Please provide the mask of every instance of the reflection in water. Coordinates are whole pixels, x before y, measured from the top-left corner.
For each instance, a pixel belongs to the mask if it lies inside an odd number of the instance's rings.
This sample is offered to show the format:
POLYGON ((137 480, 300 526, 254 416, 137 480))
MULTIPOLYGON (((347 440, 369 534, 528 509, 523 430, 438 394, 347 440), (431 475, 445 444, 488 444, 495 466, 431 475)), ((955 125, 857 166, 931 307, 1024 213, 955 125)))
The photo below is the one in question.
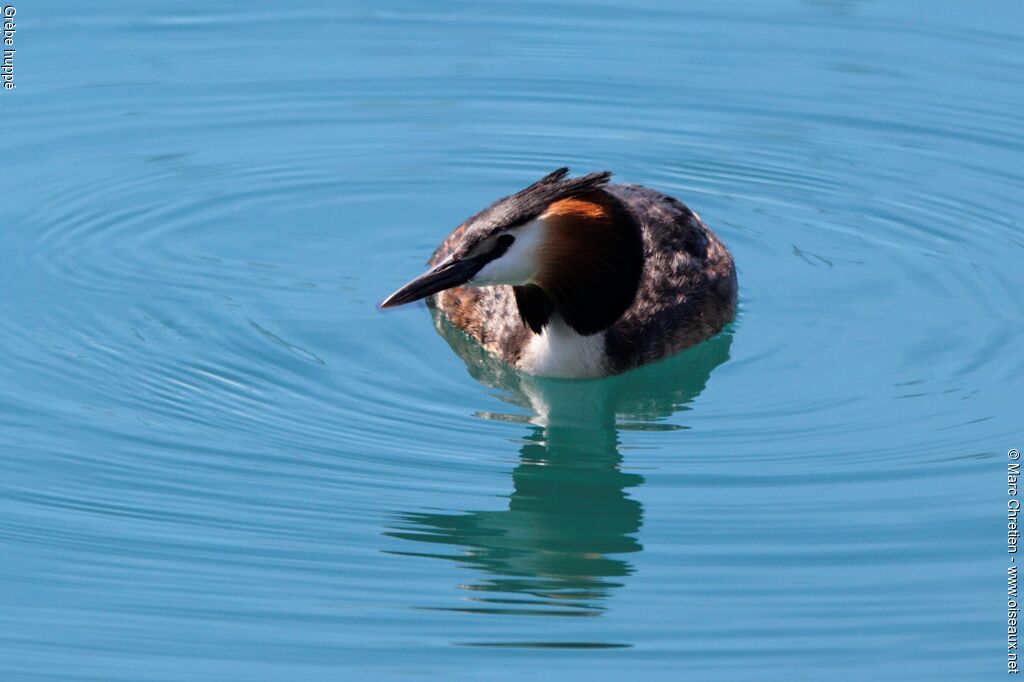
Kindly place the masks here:
POLYGON ((403 530, 391 533, 396 537, 463 547, 457 554, 439 554, 481 571, 489 577, 466 588, 480 592, 474 599, 479 605, 465 609, 480 612, 535 612, 542 607, 545 614, 592 615, 599 600, 620 583, 615 580, 632 572, 628 563, 617 556, 641 550, 634 535, 642 524, 640 503, 626 496, 625 489, 642 482, 640 475, 621 473, 614 440, 575 438, 546 440, 543 428, 534 427, 521 451, 522 463, 513 470, 513 490, 507 510, 471 512, 467 514, 410 513, 403 515, 403 530))
POLYGON ((446 558, 479 571, 484 577, 463 588, 474 591, 474 606, 451 609, 473 612, 579 616, 598 615, 603 609, 601 602, 633 569, 626 556, 643 548, 636 537, 642 523, 642 506, 626 492, 644 481, 641 475, 621 471, 618 432, 622 429, 672 428, 657 422, 684 408, 700 394, 713 370, 729 358, 730 331, 667 361, 616 377, 585 381, 541 379, 518 374, 489 355, 442 319, 435 319, 439 330, 478 381, 500 390, 503 399, 528 409, 534 418, 480 412, 484 418, 525 421, 529 429, 520 451, 520 463, 512 472, 513 491, 506 510, 448 514, 413 512, 400 514, 401 523, 386 534, 424 544, 459 547, 456 552, 422 549, 401 554, 446 558))

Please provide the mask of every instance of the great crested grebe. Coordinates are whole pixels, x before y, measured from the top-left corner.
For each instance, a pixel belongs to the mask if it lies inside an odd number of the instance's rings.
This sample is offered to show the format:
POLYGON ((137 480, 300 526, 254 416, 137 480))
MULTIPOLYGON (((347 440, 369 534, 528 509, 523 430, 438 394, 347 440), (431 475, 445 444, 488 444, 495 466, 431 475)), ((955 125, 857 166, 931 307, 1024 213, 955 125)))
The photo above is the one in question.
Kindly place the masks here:
POLYGON ((533 375, 572 378, 596 377, 619 373, 668 356, 717 334, 735 316, 737 285, 734 263, 726 247, 700 218, 677 199, 638 185, 609 184, 611 172, 598 172, 567 179, 568 169, 562 167, 522 190, 499 200, 462 223, 442 242, 429 261, 431 269, 399 289, 380 304, 383 309, 426 298, 457 327, 516 369, 533 375))

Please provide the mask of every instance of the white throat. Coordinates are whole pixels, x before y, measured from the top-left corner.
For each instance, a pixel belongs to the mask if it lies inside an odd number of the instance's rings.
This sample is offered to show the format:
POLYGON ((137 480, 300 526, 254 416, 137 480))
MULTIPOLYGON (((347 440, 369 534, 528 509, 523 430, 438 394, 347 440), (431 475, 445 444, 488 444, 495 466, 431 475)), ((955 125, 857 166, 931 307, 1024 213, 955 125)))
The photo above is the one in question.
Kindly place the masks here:
POLYGON ((589 336, 580 335, 567 325, 560 315, 555 313, 540 334, 533 335, 525 348, 517 363, 518 368, 527 373, 538 376, 569 378, 592 378, 606 375, 605 331, 589 336))

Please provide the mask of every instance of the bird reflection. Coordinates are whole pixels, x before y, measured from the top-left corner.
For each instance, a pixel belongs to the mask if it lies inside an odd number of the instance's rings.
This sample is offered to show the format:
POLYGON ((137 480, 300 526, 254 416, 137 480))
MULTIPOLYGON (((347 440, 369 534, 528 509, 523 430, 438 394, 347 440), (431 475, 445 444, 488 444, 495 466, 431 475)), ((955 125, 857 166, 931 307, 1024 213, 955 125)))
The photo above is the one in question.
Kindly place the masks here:
MULTIPOLYGON (((599 615, 609 594, 634 570, 627 557, 643 548, 637 536, 643 521, 642 505, 627 492, 643 482, 643 476, 620 470, 619 431, 672 428, 663 420, 688 406, 703 390, 713 370, 729 358, 730 330, 671 359, 619 376, 590 381, 541 379, 520 374, 492 357, 437 315, 436 326, 478 381, 499 390, 502 399, 527 409, 534 417, 519 417, 528 430, 520 450, 520 462, 512 472, 513 489, 506 510, 457 513, 404 512, 386 535, 420 543, 421 547, 400 554, 446 558, 482 574, 463 588, 474 593, 468 601, 453 610, 489 613, 578 616, 599 615)), ((479 417, 516 421, 515 415, 480 412, 479 417)))

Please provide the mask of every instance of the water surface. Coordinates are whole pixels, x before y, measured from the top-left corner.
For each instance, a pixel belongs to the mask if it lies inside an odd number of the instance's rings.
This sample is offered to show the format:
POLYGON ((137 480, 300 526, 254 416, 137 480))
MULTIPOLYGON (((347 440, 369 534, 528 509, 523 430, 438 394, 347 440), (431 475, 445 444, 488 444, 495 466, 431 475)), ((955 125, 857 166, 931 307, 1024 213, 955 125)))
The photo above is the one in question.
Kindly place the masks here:
POLYGON ((1005 451, 1020 446, 1022 187, 1024 85, 1020 4, 935 2, 629 3, 253 3, 213 1, 19 4, 15 93, 1 92, 3 182, 0 239, 0 675, 5 679, 458 679, 977 680, 1004 674, 1005 451), (472 212, 563 164, 581 172, 602 168, 681 197, 721 234, 738 261, 741 294, 739 319, 721 336, 664 363, 604 382, 568 382, 523 378, 479 355, 420 306, 381 315, 374 304, 419 269, 440 238, 472 212))

